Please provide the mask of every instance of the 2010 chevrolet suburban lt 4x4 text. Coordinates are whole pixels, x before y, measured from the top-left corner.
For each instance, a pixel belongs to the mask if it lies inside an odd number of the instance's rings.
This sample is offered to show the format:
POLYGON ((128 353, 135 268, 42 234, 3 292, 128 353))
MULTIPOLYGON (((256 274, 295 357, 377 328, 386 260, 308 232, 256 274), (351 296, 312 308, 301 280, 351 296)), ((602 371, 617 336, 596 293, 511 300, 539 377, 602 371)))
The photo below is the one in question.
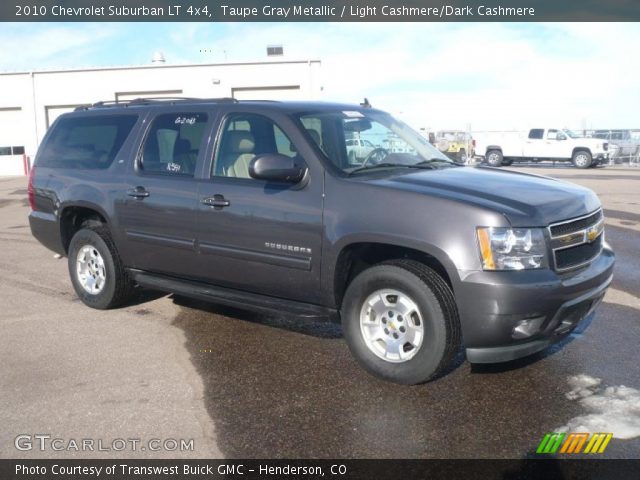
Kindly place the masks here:
POLYGON ((596 308, 611 281, 615 255, 604 240, 602 208, 597 196, 588 189, 548 178, 483 167, 464 167, 453 162, 411 129, 388 114, 369 107, 326 103, 217 100, 139 100, 123 104, 97 104, 60 116, 43 139, 29 183, 30 225, 34 236, 49 249, 66 256, 76 294, 91 308, 106 309, 122 304, 137 285, 241 307, 342 320, 344 336, 355 358, 368 371, 389 381, 412 384, 428 381, 444 372, 462 345, 470 362, 503 362, 537 352, 566 335, 596 308), (363 159, 350 157, 346 139, 368 140, 374 147, 363 159))

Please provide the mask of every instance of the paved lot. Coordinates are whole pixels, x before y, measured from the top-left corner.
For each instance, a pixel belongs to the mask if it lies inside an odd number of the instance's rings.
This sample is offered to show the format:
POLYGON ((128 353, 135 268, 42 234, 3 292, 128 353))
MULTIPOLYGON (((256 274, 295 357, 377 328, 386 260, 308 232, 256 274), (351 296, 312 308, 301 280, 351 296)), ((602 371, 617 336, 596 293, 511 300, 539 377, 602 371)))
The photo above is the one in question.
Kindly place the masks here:
POLYGON ((144 291, 130 307, 100 313, 86 308, 74 297, 67 273, 66 259, 56 259, 30 236, 26 219, 28 212, 24 179, 0 179, 0 328, 0 457, 26 458, 109 457, 427 457, 524 457, 532 453, 545 433, 566 426, 571 429, 586 425, 633 439, 613 439, 605 456, 640 458, 640 374, 638 350, 640 334, 640 169, 613 168, 582 171, 571 168, 518 168, 589 186, 601 196, 607 217, 607 238, 619 256, 614 283, 592 323, 549 352, 503 366, 471 367, 462 356, 448 375, 427 385, 404 387, 378 381, 359 369, 350 356, 337 325, 298 322, 295 318, 256 315, 144 291), (67 440, 100 439, 110 447, 112 439, 194 439, 194 451, 149 451, 95 452, 16 450, 13 441, 18 434, 47 434, 67 440))

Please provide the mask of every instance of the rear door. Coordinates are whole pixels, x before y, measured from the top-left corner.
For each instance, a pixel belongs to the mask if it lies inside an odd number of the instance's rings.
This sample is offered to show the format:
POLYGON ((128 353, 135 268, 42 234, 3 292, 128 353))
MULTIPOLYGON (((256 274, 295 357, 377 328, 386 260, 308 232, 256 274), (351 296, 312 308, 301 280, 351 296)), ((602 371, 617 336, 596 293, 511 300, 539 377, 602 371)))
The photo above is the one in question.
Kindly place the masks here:
POLYGON ((198 239, 200 258, 198 265, 200 276, 216 284, 284 298, 313 302, 320 298, 320 264, 324 173, 308 144, 291 119, 283 115, 260 113, 249 107, 228 107, 220 127, 216 146, 211 152, 211 165, 204 175, 210 177, 200 183, 198 195, 198 239), (260 153, 280 153, 304 161, 308 167, 307 178, 297 185, 254 179, 249 176, 248 166, 251 160, 260 153))
POLYGON ((203 109, 195 109, 164 111, 149 116, 141 146, 126 176, 125 187, 117 204, 117 217, 120 223, 121 234, 126 246, 127 264, 138 269, 179 276, 191 276, 197 262, 195 245, 196 239, 196 213, 198 204, 196 170, 203 157, 212 115, 203 109))
POLYGON ((525 141, 523 151, 523 156, 530 158, 546 158, 548 148, 547 148, 544 129, 531 129, 526 140, 525 141))

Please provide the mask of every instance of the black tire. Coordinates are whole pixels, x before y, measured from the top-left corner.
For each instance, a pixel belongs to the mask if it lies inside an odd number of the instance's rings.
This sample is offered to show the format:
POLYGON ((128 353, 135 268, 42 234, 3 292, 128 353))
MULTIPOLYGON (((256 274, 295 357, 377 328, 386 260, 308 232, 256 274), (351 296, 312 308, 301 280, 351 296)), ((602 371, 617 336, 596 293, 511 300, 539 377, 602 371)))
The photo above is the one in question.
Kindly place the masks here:
POLYGON ((592 164, 592 157, 589 151, 585 150, 578 150, 573 154, 572 161, 574 166, 584 169, 589 168, 592 164))
POLYGON ((456 156, 456 160, 460 163, 466 163, 468 158, 465 149, 461 149, 457 152, 456 156))
POLYGON ((509 159, 503 159, 501 164, 504 166, 509 166, 513 164, 514 160, 511 158, 509 159))
POLYGON ((72 238, 68 252, 68 265, 70 277, 75 291, 84 304, 94 309, 108 309, 116 307, 125 302, 133 293, 134 285, 130 277, 124 268, 107 227, 93 225, 80 229, 72 238), (77 270, 78 254, 86 246, 94 248, 103 260, 105 280, 102 289, 97 293, 91 293, 83 287, 77 270))
MULTIPOLYGON (((342 322, 344 336, 353 355, 363 368, 377 377, 399 384, 417 384, 429 381, 442 374, 450 365, 460 346, 460 330, 458 314, 453 293, 447 284, 436 272, 419 262, 408 260, 395 260, 371 267, 359 274, 348 286, 342 305, 342 322), (361 326, 361 315, 364 311, 367 299, 375 293, 385 289, 398 291, 410 298, 418 308, 423 328, 422 342, 410 359, 398 363, 384 359, 373 351, 367 344, 361 326)), ((398 317, 398 324, 404 320, 398 317)), ((384 326, 380 323, 380 330, 384 326)))
POLYGON ((485 157, 487 164, 494 167, 501 167, 503 160, 503 153, 499 150, 490 150, 486 153, 485 157))

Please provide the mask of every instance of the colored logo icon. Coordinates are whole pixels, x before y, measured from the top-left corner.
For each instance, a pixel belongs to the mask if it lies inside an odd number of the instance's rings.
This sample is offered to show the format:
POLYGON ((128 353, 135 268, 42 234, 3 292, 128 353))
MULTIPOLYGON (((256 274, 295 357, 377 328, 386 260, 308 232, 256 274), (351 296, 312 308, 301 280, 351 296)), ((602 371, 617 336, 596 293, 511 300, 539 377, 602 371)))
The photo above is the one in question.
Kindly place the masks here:
POLYGON ((613 437, 613 433, 596 433, 592 434, 586 433, 547 433, 537 447, 536 453, 541 454, 576 454, 580 453, 589 454, 600 454, 604 452, 610 441, 613 437))

